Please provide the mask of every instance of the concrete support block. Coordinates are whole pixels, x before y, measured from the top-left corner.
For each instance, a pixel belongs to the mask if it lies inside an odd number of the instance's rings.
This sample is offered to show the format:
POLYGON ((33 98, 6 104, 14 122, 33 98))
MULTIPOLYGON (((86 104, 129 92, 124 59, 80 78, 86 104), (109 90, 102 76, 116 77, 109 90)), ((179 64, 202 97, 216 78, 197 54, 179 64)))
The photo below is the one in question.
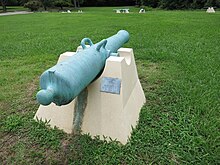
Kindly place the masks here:
MULTIPOLYGON (((81 126, 81 133, 85 134, 89 134, 93 137, 98 135, 102 138, 107 137, 107 140, 112 139, 116 139, 125 145, 130 135, 132 130, 136 125, 138 121, 139 115, 141 108, 145 102, 145 98, 143 90, 139 81, 134 57, 133 49, 129 48, 120 48, 118 51, 120 57, 114 57, 112 56, 107 59, 105 67, 101 75, 98 79, 93 82, 87 87, 88 93, 86 106, 82 117, 81 126), (120 80, 120 93, 111 93, 107 91, 101 91, 101 88, 103 81, 106 78, 115 79, 120 80)), ((76 113, 74 109, 75 105, 75 99, 69 105, 59 107, 54 104, 50 104, 49 106, 40 106, 35 116, 35 119, 49 120, 52 127, 55 126, 59 128, 64 130, 65 132, 70 133, 74 131, 74 120, 76 113)), ((58 61, 59 62, 75 54, 74 52, 67 52, 59 56, 60 57, 58 61)), ((80 46, 77 51, 81 50, 80 46)))

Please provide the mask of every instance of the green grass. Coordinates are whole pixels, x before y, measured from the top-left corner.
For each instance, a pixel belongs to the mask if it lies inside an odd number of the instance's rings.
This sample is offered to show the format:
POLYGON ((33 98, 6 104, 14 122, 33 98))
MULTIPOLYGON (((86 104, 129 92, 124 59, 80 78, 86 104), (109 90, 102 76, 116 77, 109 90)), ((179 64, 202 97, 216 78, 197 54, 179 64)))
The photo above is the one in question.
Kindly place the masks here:
POLYGON ((203 11, 151 11, 145 14, 137 14, 138 9, 131 8, 132 14, 115 14, 112 8, 83 8, 84 14, 38 13, 23 15, 5 16, 0 18, 0 114, 1 128, 0 161, 4 164, 220 164, 220 136, 219 132, 220 128, 219 114, 220 110, 220 64, 220 13, 208 14, 203 11), (124 29, 130 32, 130 41, 124 47, 133 47, 140 79, 146 96, 147 102, 141 111, 138 126, 133 132, 129 142, 123 146, 114 141, 109 143, 102 141, 97 138, 93 140, 87 135, 68 135, 56 129, 50 129, 41 122, 37 123, 32 119, 39 106, 34 96, 39 89, 39 77, 44 70, 55 64, 60 54, 66 51, 74 51, 83 37, 90 37, 94 43, 116 33, 119 29, 124 29))

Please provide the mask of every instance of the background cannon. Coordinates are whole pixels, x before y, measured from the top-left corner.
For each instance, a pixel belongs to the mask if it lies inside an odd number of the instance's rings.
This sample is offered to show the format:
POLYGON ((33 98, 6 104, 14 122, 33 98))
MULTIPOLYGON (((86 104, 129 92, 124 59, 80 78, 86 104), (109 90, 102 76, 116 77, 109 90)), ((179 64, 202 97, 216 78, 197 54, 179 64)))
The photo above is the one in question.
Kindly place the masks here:
POLYGON ((114 56, 117 55, 117 50, 125 43, 129 40, 129 33, 124 30, 120 30, 118 33, 108 38, 103 40, 96 44, 93 44, 89 38, 85 38, 81 41, 81 45, 83 49, 83 51, 78 52, 73 56, 67 60, 58 64, 47 70, 42 74, 40 78, 40 82, 41 90, 37 94, 37 99, 40 104, 44 105, 48 105, 52 102, 59 106, 64 105, 69 103, 84 89, 89 85, 104 68, 106 59, 110 56, 114 56), (91 47, 86 48, 86 41, 91 47))

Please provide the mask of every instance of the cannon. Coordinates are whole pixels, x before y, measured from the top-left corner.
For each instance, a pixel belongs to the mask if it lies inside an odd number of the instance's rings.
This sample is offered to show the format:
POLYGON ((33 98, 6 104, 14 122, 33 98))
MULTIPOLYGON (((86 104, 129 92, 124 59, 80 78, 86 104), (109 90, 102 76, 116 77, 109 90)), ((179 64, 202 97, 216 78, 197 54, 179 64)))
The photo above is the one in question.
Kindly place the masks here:
POLYGON ((100 75, 105 65, 106 59, 111 56, 117 56, 117 50, 124 44, 129 41, 129 34, 126 30, 121 30, 116 34, 95 44, 93 44, 91 40, 87 38, 82 39, 81 44, 83 50, 78 52, 63 62, 59 63, 47 70, 41 75, 40 80, 40 85, 41 89, 36 96, 39 103, 43 105, 48 105, 52 102, 59 106, 68 104, 82 92, 90 83, 96 79, 98 75, 100 75), (91 46, 89 47, 85 46, 87 42, 91 46))

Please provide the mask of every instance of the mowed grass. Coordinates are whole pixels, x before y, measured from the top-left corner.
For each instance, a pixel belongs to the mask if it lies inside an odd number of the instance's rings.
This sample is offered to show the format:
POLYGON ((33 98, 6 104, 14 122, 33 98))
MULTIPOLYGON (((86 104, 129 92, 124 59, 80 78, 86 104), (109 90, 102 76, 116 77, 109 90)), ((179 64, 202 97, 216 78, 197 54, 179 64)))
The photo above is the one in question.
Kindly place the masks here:
POLYGON ((115 14, 112 8, 83 8, 84 14, 38 13, 27 15, 5 16, 0 18, 0 113, 1 128, 0 161, 4 164, 220 164, 220 158, 220 114, 220 17, 220 13, 208 14, 203 11, 150 11, 145 14, 137 14, 138 9, 131 8, 132 14, 115 14), (121 29, 126 29, 130 34, 130 41, 123 47, 132 47, 134 51, 139 75, 146 97, 147 101, 140 113, 139 123, 134 131, 128 143, 124 146, 115 141, 108 143, 97 138, 92 140, 88 135, 68 135, 57 129, 53 130, 46 127, 44 122, 37 123, 32 119, 39 105, 36 101, 35 95, 39 88, 39 77, 44 70, 56 64, 59 55, 66 51, 74 51, 83 37, 89 37, 95 43, 114 34, 121 29))

